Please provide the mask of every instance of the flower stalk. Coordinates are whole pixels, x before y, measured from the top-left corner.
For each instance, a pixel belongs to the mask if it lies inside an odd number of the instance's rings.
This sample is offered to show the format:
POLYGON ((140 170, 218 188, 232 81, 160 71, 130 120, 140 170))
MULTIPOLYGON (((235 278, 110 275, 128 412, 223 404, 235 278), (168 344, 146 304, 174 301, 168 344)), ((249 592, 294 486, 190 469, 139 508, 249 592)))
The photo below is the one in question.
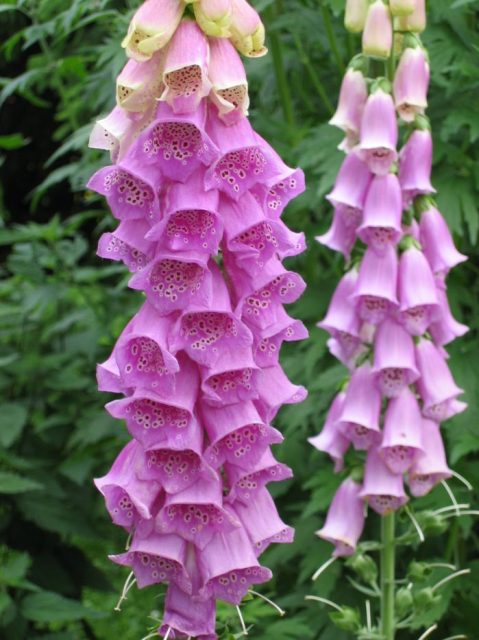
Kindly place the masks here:
POLYGON ((392 513, 385 516, 381 519, 381 578, 380 582, 381 594, 381 615, 382 633, 385 640, 394 640, 395 636, 395 514, 392 513))

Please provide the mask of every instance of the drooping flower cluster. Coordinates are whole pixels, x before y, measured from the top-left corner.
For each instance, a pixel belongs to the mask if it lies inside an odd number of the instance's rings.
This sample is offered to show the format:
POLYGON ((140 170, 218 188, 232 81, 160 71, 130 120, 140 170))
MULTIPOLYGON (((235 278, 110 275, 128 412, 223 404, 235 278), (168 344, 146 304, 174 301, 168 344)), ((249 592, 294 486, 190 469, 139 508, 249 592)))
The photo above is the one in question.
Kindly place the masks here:
POLYGON ((450 232, 432 197, 435 191, 431 183, 432 145, 430 126, 425 114, 429 79, 429 59, 418 34, 425 28, 425 0, 406 0, 365 2, 350 0, 346 8, 346 25, 351 31, 363 32, 363 55, 353 59, 343 79, 338 107, 331 123, 346 132, 341 147, 346 154, 332 192, 327 197, 334 208, 332 227, 317 241, 343 254, 348 264, 320 326, 330 334, 329 349, 349 370, 348 382, 334 400, 321 433, 310 440, 314 447, 329 454, 340 473, 349 447, 366 454, 362 484, 355 475, 346 477, 333 500, 325 524, 317 535, 335 544, 335 556, 352 555, 364 526, 364 502, 381 515, 397 510, 408 501, 404 480, 413 496, 425 496, 437 483, 450 477, 439 425, 467 407, 458 399, 463 391, 455 384, 448 365, 446 346, 468 329, 453 318, 448 302, 446 280, 449 270, 467 258, 456 250, 450 232), (390 78, 365 78, 371 59, 385 59, 390 78), (398 148, 399 124, 404 132, 402 145, 398 148))
POLYGON ((105 406, 113 417, 124 420, 132 438, 104 477, 96 480, 114 523, 131 533, 131 543, 125 552, 111 559, 132 569, 139 588, 158 583, 169 584, 160 636, 215 638, 215 599, 238 605, 252 584, 268 581, 272 572, 259 564, 257 557, 273 542, 291 542, 294 531, 281 520, 265 484, 292 476, 289 468, 275 459, 270 447, 284 438, 271 424, 282 404, 301 402, 307 391, 289 381, 277 360, 282 342, 306 338, 306 328, 288 315, 282 305, 296 301, 304 289, 303 279, 283 267, 282 260, 305 250, 304 234, 291 232, 279 218, 287 203, 305 188, 302 171, 288 168, 247 121, 248 87, 243 65, 236 49, 249 56, 264 53, 264 29, 256 12, 243 0, 199 0, 187 8, 180 0, 147 0, 135 14, 123 44, 130 59, 117 79, 117 105, 111 114, 97 123, 91 135, 91 146, 110 150, 113 164, 98 171, 89 181, 89 188, 105 196, 119 226, 99 239, 99 256, 124 262, 132 273, 129 286, 145 293, 145 302, 121 334, 108 361, 98 366, 98 389, 124 395, 105 406))

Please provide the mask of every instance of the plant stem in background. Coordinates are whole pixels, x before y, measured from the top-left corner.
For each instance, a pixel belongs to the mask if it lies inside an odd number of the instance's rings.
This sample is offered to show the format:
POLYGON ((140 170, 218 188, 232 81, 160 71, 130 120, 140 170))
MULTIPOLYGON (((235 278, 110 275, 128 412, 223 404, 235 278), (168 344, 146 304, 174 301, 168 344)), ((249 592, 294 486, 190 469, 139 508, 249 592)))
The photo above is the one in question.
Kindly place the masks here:
POLYGON ((297 34, 294 34, 294 41, 302 63, 306 69, 311 81, 318 93, 324 105, 330 114, 331 116, 334 112, 334 107, 328 96, 325 88, 319 76, 316 72, 310 60, 305 51, 300 38, 297 34))
POLYGON ((391 513, 381 518, 381 540, 382 544, 381 553, 381 610, 382 632, 384 640, 394 640, 395 634, 395 514, 391 513))
POLYGON ((324 4, 321 8, 321 11, 324 24, 329 45, 337 66, 341 73, 344 73, 345 69, 345 65, 338 46, 332 25, 330 13, 328 8, 324 4))
MULTIPOLYGON (((278 34, 272 29, 269 34, 269 42, 271 55, 273 63, 277 86, 280 97, 281 104, 284 117, 288 125, 293 126, 295 122, 293 104, 286 73, 282 51, 282 46, 278 34)), ((270 21, 274 16, 270 9, 267 14, 270 21)))

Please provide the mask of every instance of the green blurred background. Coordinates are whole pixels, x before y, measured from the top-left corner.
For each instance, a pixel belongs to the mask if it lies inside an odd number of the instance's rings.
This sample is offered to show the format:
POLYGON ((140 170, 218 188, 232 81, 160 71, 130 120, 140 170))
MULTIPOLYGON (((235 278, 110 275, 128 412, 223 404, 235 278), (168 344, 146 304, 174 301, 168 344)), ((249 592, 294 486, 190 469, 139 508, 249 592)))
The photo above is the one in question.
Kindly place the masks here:
MULTIPOLYGON (((22 0, 0 3, 0 176, 0 253, 0 392, 4 399, 0 412, 0 638, 7 640, 106 640, 112 638, 141 640, 161 615, 163 589, 132 590, 120 613, 112 611, 128 572, 108 562, 106 554, 122 550, 124 534, 111 525, 91 477, 104 473, 126 438, 125 428, 102 410, 108 397, 96 391, 95 364, 106 357, 120 331, 139 306, 139 294, 127 288, 127 271, 117 264, 100 261, 95 255, 98 236, 115 225, 103 202, 83 190, 89 175, 109 159, 86 146, 92 121, 113 106, 115 77, 125 60, 119 44, 137 0, 22 0)), ((339 133, 327 125, 346 63, 359 48, 359 39, 345 34, 342 24, 343 0, 258 0, 269 33, 269 56, 246 62, 250 80, 252 123, 290 163, 304 168, 309 190, 287 209, 285 222, 308 235, 309 251, 288 263, 308 281, 308 291, 291 312, 311 327, 311 340, 284 348, 283 363, 293 381, 307 385, 311 396, 304 404, 284 409, 276 422, 287 438, 276 454, 295 469, 295 479, 272 488, 285 520, 297 527, 296 543, 269 549, 263 561, 275 571, 274 581, 261 589, 289 612, 281 620, 266 604, 254 599, 242 610, 255 640, 343 640, 352 636, 334 627, 324 606, 303 599, 313 593, 357 608, 364 618, 364 596, 351 583, 365 578, 360 569, 336 563, 314 584, 310 575, 329 557, 330 546, 314 537, 338 481, 328 460, 309 446, 305 439, 321 429, 325 412, 345 372, 326 351, 326 335, 313 326, 321 318, 343 267, 343 259, 316 244, 313 237, 327 229, 332 214, 324 199, 340 163, 339 133)), ((448 278, 454 314, 473 330, 451 347, 451 365, 459 385, 466 389, 470 409, 444 426, 452 465, 479 488, 479 420, 478 277, 479 177, 479 13, 477 0, 433 0, 430 4, 430 23, 424 37, 432 59, 430 113, 435 139, 434 180, 441 209, 453 229, 459 248, 471 258, 448 278)), ((425 545, 409 544, 400 552, 399 571, 404 576, 413 557, 441 560, 472 569, 471 575, 448 584, 437 599, 416 611, 415 628, 440 623, 434 639, 464 632, 470 639, 479 637, 476 606, 479 599, 479 531, 470 517, 454 519, 447 532, 431 524, 425 545)), ((241 631, 233 608, 221 605, 219 628, 224 639, 241 631)), ((442 487, 420 504, 429 509, 451 504, 442 487)), ((458 500, 477 505, 477 496, 452 483, 458 500)), ((369 517, 367 538, 377 538, 377 518, 369 517)), ((438 568, 423 583, 435 582, 448 572, 438 568)), ((400 632, 399 640, 416 639, 421 631, 400 632)))

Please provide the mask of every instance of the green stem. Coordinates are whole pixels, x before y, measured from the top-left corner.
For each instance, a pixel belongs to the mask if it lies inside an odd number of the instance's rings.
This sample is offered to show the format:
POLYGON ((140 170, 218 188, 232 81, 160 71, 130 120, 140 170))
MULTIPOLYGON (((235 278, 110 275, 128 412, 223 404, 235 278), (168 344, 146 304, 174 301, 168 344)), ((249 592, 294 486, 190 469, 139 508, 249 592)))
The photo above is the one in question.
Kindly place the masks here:
POLYGON ((321 11, 324 24, 329 45, 337 66, 342 73, 346 72, 345 71, 345 66, 335 36, 330 14, 328 9, 324 4, 321 8, 321 11))
POLYGON ((274 69, 284 117, 288 125, 294 126, 294 112, 292 99, 289 85, 286 74, 280 40, 278 34, 273 31, 269 33, 269 43, 274 69))
POLYGON ((325 107, 331 115, 334 113, 334 107, 330 100, 326 90, 321 80, 315 70, 302 44, 300 37, 296 34, 294 34, 294 41, 302 63, 306 69, 311 81, 318 93, 325 107))
POLYGON ((381 518, 381 540, 382 544, 381 553, 381 629, 384 640, 394 640, 395 634, 395 514, 391 513, 381 518))

